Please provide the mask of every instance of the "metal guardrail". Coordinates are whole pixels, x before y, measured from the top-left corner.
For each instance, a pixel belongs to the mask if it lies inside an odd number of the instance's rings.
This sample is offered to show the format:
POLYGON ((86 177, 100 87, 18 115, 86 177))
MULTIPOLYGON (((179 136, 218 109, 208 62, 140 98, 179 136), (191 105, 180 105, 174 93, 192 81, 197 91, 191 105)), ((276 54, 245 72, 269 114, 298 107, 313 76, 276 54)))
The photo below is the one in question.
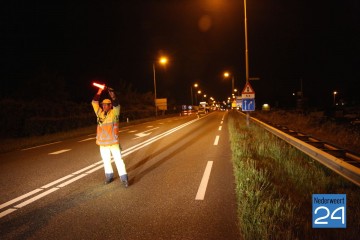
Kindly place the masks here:
POLYGON ((263 122, 262 122, 255 118, 251 117, 251 120, 259 124, 268 131, 287 142, 293 146, 319 162, 340 175, 345 178, 352 182, 358 186, 360 186, 360 169, 346 162, 323 151, 307 143, 300 140, 277 129, 263 122))

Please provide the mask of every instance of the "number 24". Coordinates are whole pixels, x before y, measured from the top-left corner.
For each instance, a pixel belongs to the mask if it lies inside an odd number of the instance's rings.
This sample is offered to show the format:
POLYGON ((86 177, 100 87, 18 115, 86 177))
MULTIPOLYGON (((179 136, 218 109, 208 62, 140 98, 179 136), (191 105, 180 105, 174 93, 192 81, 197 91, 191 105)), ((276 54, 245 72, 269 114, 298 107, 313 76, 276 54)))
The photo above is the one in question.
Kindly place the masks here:
MULTIPOLYGON (((314 212, 316 215, 319 209, 324 209, 326 211, 326 215, 318 218, 314 220, 316 221, 313 223, 318 224, 328 224, 328 222, 326 221, 320 221, 320 220, 328 218, 330 214, 330 210, 327 207, 321 206, 317 208, 316 208, 314 212)), ((336 209, 332 212, 330 219, 340 219, 342 220, 342 224, 344 224, 344 207, 340 207, 336 209), (342 216, 340 217, 333 216, 340 210, 341 210, 342 216)))

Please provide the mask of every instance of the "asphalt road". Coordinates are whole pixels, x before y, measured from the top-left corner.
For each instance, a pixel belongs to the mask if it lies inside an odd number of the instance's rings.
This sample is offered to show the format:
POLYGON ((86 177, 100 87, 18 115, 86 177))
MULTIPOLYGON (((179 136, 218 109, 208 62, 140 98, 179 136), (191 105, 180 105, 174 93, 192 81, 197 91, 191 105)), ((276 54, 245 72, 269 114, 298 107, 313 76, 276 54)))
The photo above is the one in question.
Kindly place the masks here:
POLYGON ((104 186, 104 173, 98 147, 95 143, 95 134, 78 138, 0 155, 0 239, 187 239, 241 239, 237 225, 235 187, 227 127, 227 114, 223 112, 214 112, 199 119, 195 116, 169 118, 127 127, 120 130, 123 157, 129 174, 130 186, 126 189, 121 185, 114 163, 115 181, 104 186))

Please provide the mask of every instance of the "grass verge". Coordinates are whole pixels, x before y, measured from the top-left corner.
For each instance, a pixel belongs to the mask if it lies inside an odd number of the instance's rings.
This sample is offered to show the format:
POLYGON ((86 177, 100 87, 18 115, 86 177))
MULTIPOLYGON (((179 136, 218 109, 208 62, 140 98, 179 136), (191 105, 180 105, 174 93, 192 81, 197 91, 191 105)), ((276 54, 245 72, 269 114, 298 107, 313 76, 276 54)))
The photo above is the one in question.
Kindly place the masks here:
POLYGON ((359 222, 360 216, 360 188, 337 175, 293 147, 252 123, 247 128, 245 120, 240 114, 232 110, 229 114, 229 128, 237 195, 239 226, 244 239, 356 239, 360 233, 360 226, 359 222), (314 193, 325 194, 347 194, 347 229, 312 229, 312 197, 314 193))

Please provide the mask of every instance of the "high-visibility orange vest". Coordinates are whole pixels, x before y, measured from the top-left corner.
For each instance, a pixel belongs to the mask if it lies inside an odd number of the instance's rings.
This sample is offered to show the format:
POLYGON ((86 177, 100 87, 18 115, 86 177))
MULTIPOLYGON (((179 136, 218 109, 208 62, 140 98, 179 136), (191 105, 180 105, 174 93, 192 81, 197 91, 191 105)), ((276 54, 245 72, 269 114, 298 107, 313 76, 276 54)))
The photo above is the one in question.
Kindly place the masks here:
POLYGON ((106 113, 103 110, 99 105, 99 102, 93 100, 92 103, 93 108, 97 117, 97 123, 98 121, 97 130, 96 143, 97 145, 106 146, 115 144, 119 144, 118 134, 119 130, 119 121, 120 109, 120 105, 114 106, 111 110, 106 113))

